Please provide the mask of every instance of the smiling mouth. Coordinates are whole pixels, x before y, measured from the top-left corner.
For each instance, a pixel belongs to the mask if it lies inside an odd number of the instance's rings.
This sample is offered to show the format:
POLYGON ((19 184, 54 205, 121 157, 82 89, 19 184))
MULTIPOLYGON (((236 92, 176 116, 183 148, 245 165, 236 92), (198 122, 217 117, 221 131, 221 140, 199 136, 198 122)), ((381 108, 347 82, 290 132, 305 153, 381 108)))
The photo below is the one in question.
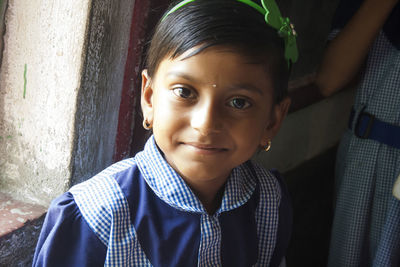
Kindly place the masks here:
POLYGON ((183 144, 190 147, 196 152, 202 154, 213 154, 220 153, 228 151, 228 149, 226 148, 210 145, 206 144, 194 143, 181 143, 183 144))

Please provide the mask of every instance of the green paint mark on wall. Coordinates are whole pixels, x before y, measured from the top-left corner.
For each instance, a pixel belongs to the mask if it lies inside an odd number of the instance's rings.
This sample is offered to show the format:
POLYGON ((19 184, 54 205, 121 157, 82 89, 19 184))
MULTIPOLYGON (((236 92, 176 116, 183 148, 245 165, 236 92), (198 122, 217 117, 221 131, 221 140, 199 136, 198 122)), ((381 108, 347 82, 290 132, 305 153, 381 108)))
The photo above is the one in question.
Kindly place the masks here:
POLYGON ((24 67, 24 88, 23 97, 25 100, 26 94, 27 78, 26 75, 27 77, 27 64, 25 64, 24 67))

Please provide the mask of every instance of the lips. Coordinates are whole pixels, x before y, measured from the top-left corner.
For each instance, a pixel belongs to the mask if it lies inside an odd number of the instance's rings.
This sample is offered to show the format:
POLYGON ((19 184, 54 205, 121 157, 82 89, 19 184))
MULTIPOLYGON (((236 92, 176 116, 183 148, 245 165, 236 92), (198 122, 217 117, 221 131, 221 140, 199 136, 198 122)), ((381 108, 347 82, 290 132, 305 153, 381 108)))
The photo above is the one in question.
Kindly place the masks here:
POLYGON ((194 150, 194 152, 196 152, 202 154, 215 154, 224 152, 228 151, 228 149, 219 145, 215 145, 211 144, 194 142, 184 142, 182 144, 194 150))

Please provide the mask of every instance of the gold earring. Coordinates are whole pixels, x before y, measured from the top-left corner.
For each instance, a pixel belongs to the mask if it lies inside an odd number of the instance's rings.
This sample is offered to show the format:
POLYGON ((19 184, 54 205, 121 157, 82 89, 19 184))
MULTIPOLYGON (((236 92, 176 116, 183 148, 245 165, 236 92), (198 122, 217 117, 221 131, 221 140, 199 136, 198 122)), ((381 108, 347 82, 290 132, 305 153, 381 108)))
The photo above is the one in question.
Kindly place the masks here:
POLYGON ((267 145, 263 147, 264 151, 268 152, 271 148, 271 144, 272 144, 271 140, 268 140, 267 145))
POLYGON ((149 130, 152 128, 151 125, 147 120, 148 119, 144 119, 143 121, 143 125, 144 129, 149 130))

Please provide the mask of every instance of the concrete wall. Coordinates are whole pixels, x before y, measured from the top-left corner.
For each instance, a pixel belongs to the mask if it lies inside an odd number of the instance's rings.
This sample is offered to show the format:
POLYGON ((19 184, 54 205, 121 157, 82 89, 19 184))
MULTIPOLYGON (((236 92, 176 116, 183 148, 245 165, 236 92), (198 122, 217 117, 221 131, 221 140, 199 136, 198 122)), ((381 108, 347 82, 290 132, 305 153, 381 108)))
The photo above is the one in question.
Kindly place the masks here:
POLYGON ((46 203, 52 198, 66 189, 69 183, 68 178, 71 174, 71 154, 73 143, 73 130, 77 96, 80 86, 83 53, 90 1, 69 1, 51 0, 47 1, 33 0, 29 1, 17 0, 10 0, 5 20, 6 30, 4 38, 4 50, 0 78, 0 189, 18 196, 30 199, 36 202, 46 203))
POLYGON ((0 80, 0 191, 11 193, 14 197, 48 205, 49 201, 66 190, 71 184, 84 179, 111 163, 113 154, 119 102, 129 37, 129 32, 134 1, 91 0, 75 1, 53 0, 44 1, 36 0, 10 0, 5 21, 4 49, 0 80))
POLYGON ((71 179, 73 185, 89 178, 111 164, 113 158, 121 95, 125 64, 127 57, 134 0, 93 0, 88 37, 88 45, 83 72, 81 89, 78 98, 75 127, 75 145, 73 151, 73 171, 71 179))
POLYGON ((7 5, 7 0, 0 0, 0 67, 1 65, 2 58, 3 44, 3 39, 2 37, 4 33, 4 17, 7 5))

